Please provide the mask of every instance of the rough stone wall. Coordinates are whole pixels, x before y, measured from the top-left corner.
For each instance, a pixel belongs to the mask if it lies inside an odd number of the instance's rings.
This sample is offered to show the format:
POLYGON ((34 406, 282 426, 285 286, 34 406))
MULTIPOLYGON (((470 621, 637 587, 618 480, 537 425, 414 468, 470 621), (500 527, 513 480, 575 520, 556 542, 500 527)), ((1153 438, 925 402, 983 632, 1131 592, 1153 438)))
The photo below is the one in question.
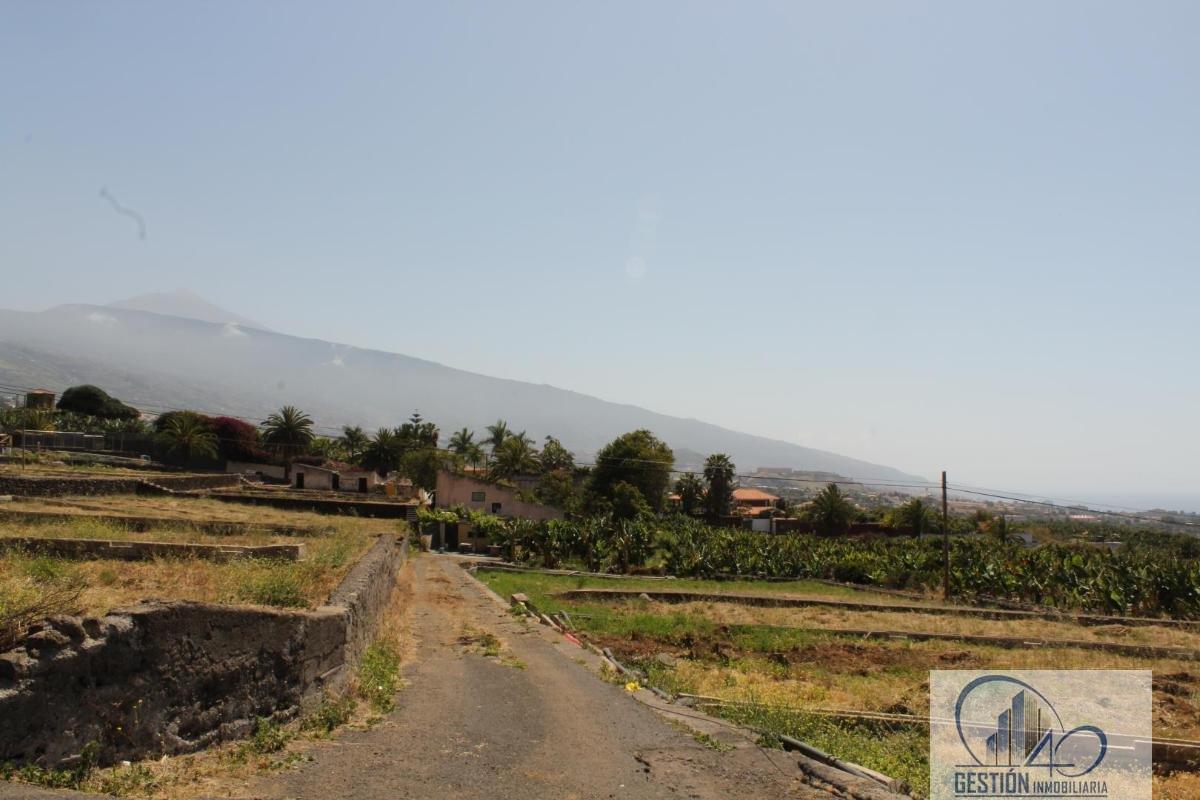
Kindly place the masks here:
POLYGON ((211 494, 212 498, 226 501, 327 514, 350 514, 366 518, 397 519, 411 520, 416 518, 417 503, 343 500, 304 497, 299 493, 292 495, 269 496, 236 492, 218 492, 211 494))
POLYGON ((324 693, 344 688, 373 636, 406 553, 406 543, 385 534, 347 576, 326 605, 314 611, 291 611, 185 602, 147 603, 114 611, 102 618, 54 617, 31 630, 17 648, 0 655, 0 761, 33 761, 48 767, 71 765, 89 742, 98 742, 100 763, 197 750, 215 742, 248 735, 258 717, 287 718, 319 703, 324 693))
POLYGON ((47 497, 69 495, 98 495, 133 494, 142 491, 148 482, 172 491, 184 491, 202 489, 231 488, 239 484, 240 475, 157 475, 152 478, 118 477, 36 476, 0 476, 0 494, 47 497))
POLYGON ((135 478, 32 477, 3 476, 0 480, 0 494, 10 494, 16 496, 104 495, 115 494, 131 494, 136 493, 139 479, 135 478))
POLYGON ((103 558, 125 560, 148 560, 164 557, 181 557, 188 556, 220 561, 242 558, 264 558, 297 561, 304 556, 304 544, 280 544, 255 546, 95 539, 34 537, 0 537, 0 550, 13 547, 51 555, 75 558, 103 558))

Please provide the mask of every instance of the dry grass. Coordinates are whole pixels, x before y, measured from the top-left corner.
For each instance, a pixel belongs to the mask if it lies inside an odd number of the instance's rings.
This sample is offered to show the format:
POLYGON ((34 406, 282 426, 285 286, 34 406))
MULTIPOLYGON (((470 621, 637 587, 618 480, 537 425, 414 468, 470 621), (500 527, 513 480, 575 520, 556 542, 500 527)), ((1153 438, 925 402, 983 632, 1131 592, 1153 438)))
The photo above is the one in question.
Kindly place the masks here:
POLYGON ((1164 626, 1123 626, 1119 625, 1087 626, 1074 623, 1036 619, 998 620, 912 612, 890 612, 860 611, 831 608, 777 608, 742 606, 724 603, 701 603, 673 604, 651 603, 652 612, 665 615, 677 612, 697 614, 721 624, 760 624, 807 628, 837 628, 862 630, 927 632, 944 634, 1006 636, 1053 640, 1077 640, 1200 649, 1200 632, 1164 626))
MULTIPOLYGON (((243 741, 226 743, 195 754, 165 757, 132 765, 149 777, 138 795, 157 800, 192 800, 196 798, 220 797, 253 793, 256 780, 310 758, 309 753, 332 735, 329 731, 311 726, 303 718, 287 725, 281 734, 286 743, 278 752, 256 753, 243 741)), ((415 648, 410 632, 413 589, 413 568, 410 561, 402 569, 388 608, 382 614, 377 642, 389 642, 400 653, 401 667, 411 662, 415 648)), ((358 702, 343 724, 343 729, 363 729, 380 721, 379 713, 367 702, 358 702)), ((350 695, 362 696, 361 673, 350 688, 350 695)), ((95 780, 86 788, 99 789, 99 781, 95 780)))
POLYGON ((145 599, 182 600, 311 608, 324 603, 343 575, 372 542, 374 538, 362 533, 336 533, 308 541, 306 559, 296 562, 250 559, 220 563, 198 558, 163 558, 146 561, 82 560, 58 558, 15 550, 0 554, 0 606, 6 597, 26 597, 58 590, 67 585, 80 589, 76 613, 95 615, 145 599))
POLYGON ((377 532, 395 527, 395 521, 370 519, 348 516, 335 516, 226 502, 202 497, 147 497, 131 495, 57 498, 21 498, 0 506, 0 510, 79 514, 84 515, 119 515, 162 518, 180 522, 203 523, 237 523, 268 527, 289 527, 315 532, 338 530, 369 530, 377 532))
POLYGON ((69 520, 29 523, 0 520, 0 539, 14 537, 97 539, 124 541, 143 541, 224 545, 244 545, 259 546, 271 544, 295 544, 305 539, 273 533, 267 528, 230 534, 214 534, 186 526, 159 528, 143 531, 131 530, 120 523, 93 516, 73 518, 69 520))

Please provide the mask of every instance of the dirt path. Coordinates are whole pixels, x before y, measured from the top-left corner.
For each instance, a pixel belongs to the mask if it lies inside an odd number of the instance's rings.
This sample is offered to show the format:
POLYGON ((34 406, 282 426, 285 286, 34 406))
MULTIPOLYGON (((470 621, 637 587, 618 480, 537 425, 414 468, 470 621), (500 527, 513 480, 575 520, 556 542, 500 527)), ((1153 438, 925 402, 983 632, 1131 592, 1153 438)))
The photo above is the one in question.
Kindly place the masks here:
POLYGON ((413 590, 409 624, 414 649, 404 675, 410 684, 399 695, 395 712, 371 730, 350 732, 312 750, 313 762, 233 791, 244 797, 326 800, 333 798, 520 798, 526 800, 577 798, 754 798, 769 797, 829 798, 828 794, 800 782, 794 763, 785 755, 744 745, 722 753, 706 746, 564 655, 539 631, 508 614, 449 558, 425 555, 411 562, 413 590), (465 629, 493 634, 503 642, 503 658, 488 657, 459 641, 465 629))

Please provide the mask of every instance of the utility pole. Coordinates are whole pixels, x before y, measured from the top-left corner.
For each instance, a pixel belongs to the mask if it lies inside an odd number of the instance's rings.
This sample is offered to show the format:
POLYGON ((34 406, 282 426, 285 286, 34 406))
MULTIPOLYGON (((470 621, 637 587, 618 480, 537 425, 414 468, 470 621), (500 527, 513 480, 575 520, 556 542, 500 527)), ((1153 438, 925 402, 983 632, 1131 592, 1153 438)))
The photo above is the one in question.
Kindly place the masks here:
POLYGON ((947 472, 943 470, 941 476, 942 502, 943 563, 943 592, 944 600, 948 601, 950 597, 950 553, 948 533, 948 504, 947 481, 947 472))

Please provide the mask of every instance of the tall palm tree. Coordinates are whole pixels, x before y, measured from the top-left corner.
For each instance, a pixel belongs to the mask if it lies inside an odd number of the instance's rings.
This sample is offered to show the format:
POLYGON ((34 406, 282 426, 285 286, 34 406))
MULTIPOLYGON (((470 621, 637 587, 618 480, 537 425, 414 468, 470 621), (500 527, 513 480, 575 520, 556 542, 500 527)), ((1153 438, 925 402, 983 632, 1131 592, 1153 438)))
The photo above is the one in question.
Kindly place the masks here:
POLYGON ((493 478, 510 477, 516 475, 534 473, 539 469, 538 453, 532 446, 532 440, 522 432, 518 435, 509 435, 502 444, 493 454, 493 462, 490 468, 490 473, 493 478))
POLYGON ((351 460, 355 460, 361 456, 365 449, 369 440, 363 429, 359 426, 344 426, 342 432, 341 442, 351 460))
POLYGON ((511 435, 506 422, 503 420, 498 420, 495 424, 487 426, 489 436, 483 440, 482 444, 488 445, 494 454, 510 435, 511 435))
POLYGON ((704 496, 705 511, 712 518, 728 515, 731 510, 733 495, 733 481, 735 468, 728 455, 721 453, 709 455, 704 464, 704 475, 707 486, 704 496))
POLYGON ((474 433, 467 428, 463 427, 452 435, 449 441, 448 446, 450 450, 461 456, 466 457, 474 443, 474 433))
POLYGON ((187 412, 183 412, 170 419, 159 435, 160 439, 169 452, 177 454, 188 460, 195 458, 215 458, 218 451, 218 438, 206 421, 197 414, 187 412))
POLYGON ((486 456, 480 444, 471 442, 463 454, 463 458, 474 467, 478 468, 480 463, 485 462, 486 456))
POLYGON ((269 416, 264 422, 264 433, 263 438, 266 443, 275 447, 284 455, 294 455, 303 452, 313 440, 313 420, 306 414, 294 406, 288 405, 269 416))
POLYGON ((675 493, 680 497, 680 509, 683 514, 691 516, 698 512, 701 500, 704 496, 704 485, 695 474, 689 472, 683 474, 675 484, 675 493))
POLYGON ((836 484, 830 483, 812 500, 805 510, 805 516, 815 523, 819 532, 827 535, 845 532, 853 518, 856 508, 841 492, 836 484))

